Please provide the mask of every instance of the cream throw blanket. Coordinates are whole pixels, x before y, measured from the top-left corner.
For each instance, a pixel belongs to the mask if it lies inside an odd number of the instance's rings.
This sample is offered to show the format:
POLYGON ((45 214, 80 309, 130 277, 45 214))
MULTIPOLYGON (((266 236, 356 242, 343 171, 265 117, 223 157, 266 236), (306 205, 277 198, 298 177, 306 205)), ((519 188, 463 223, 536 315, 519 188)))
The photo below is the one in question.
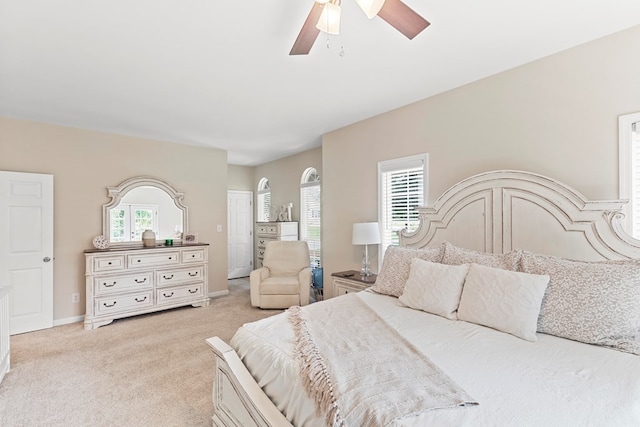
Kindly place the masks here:
POLYGON ((354 294, 349 294, 311 305, 304 308, 293 307, 288 310, 288 317, 293 326, 295 334, 295 355, 300 364, 303 385, 315 403, 318 416, 325 418, 327 426, 384 426, 396 419, 435 409, 458 408, 477 404, 458 386, 423 354, 418 351, 354 294))

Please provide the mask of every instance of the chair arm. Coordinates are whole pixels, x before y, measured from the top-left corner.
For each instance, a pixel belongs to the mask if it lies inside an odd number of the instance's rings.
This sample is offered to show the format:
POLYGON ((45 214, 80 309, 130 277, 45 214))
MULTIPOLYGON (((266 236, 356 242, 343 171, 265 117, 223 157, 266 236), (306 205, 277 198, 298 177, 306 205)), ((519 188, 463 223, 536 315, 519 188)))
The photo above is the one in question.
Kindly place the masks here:
POLYGON ((310 295, 310 291, 312 280, 312 270, 310 267, 306 267, 299 272, 298 278, 300 285, 300 306, 309 305, 310 295))
POLYGON ((269 269, 265 267, 261 267, 261 268, 254 270, 250 273, 250 293, 251 305, 254 307, 260 307, 260 295, 259 291, 260 283, 264 280, 269 277, 270 273, 269 269))

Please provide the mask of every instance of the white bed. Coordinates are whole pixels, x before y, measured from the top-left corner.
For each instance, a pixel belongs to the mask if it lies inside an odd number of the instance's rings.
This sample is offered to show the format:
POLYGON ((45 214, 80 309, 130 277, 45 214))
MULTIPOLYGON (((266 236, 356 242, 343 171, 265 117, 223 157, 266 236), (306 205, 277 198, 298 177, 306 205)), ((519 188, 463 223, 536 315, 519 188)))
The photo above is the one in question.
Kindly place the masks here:
MULTIPOLYGON (((640 356, 602 346, 587 344, 543 333, 536 334, 537 341, 533 342, 470 322, 452 320, 402 306, 396 297, 364 292, 357 295, 388 324, 426 356, 480 404, 462 409, 440 409, 397 420, 393 425, 412 426, 430 425, 447 426, 548 426, 587 425, 640 426, 640 356)), ((591 261, 640 259, 637 241, 625 237, 620 228, 622 201, 588 201, 575 190, 540 175, 514 171, 496 171, 472 177, 452 187, 430 208, 420 208, 422 225, 417 232, 403 235, 402 245, 417 248, 438 246, 447 241, 461 247, 489 253, 506 253, 516 248, 561 257, 591 261)), ((242 327, 228 345, 216 338, 208 340, 216 355, 216 375, 213 389, 214 425, 275 425, 317 426, 325 424, 304 389, 294 352, 294 333, 284 313, 242 327)), ((634 339, 640 341, 640 324, 632 325, 637 334, 634 339)), ((640 282, 632 282, 636 289, 640 289, 640 282)))

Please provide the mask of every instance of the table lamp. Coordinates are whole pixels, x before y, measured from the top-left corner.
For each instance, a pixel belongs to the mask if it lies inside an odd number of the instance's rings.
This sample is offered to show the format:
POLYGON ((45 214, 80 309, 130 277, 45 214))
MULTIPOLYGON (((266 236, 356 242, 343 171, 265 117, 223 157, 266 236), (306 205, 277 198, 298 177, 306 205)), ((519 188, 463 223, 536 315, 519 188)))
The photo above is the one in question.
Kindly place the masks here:
POLYGON ((376 222, 369 222, 367 223, 356 223, 353 225, 352 244, 357 245, 365 245, 361 273, 363 276, 367 276, 371 275, 369 258, 368 255, 368 244, 377 244, 381 243, 379 224, 376 222))

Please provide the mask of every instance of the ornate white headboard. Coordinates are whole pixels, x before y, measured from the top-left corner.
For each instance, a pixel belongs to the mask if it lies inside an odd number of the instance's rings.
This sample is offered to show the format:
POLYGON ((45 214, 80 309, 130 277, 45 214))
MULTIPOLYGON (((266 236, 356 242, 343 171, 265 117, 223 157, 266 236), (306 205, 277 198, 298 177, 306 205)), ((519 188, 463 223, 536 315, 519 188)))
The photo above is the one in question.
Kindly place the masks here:
POLYGON ((413 233, 403 231, 400 236, 401 245, 413 247, 433 246, 447 240, 456 246, 500 254, 515 249, 524 249, 538 253, 585 260, 592 260, 640 258, 640 241, 630 237, 622 229, 621 223, 624 200, 598 201, 589 201, 577 191, 548 177, 528 172, 504 170, 484 173, 465 179, 452 187, 437 199, 433 207, 418 208, 421 221, 420 227, 413 233))

